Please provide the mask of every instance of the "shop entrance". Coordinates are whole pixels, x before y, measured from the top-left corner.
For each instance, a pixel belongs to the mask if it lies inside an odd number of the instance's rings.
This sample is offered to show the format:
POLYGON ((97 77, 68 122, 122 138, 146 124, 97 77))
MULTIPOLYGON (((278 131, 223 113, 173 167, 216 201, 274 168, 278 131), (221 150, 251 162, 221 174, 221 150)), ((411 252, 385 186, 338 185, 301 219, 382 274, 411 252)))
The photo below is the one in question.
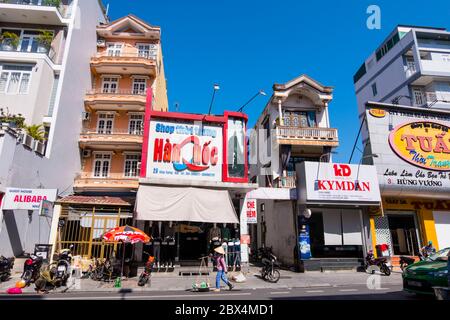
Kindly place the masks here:
POLYGON ((400 214, 388 214, 387 217, 388 217, 389 229, 391 237, 393 254, 396 255, 404 255, 417 256, 419 253, 419 245, 416 221, 414 213, 404 213, 400 214))

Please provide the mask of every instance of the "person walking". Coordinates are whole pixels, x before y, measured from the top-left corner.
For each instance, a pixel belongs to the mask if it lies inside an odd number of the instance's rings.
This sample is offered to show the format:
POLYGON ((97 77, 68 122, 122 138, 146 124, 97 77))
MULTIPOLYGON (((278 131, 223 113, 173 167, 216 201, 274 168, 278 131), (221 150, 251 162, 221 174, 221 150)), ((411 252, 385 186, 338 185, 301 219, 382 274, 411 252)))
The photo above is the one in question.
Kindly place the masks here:
POLYGON ((217 292, 221 291, 220 290, 220 281, 222 280, 229 287, 229 291, 233 289, 233 286, 227 278, 226 274, 227 272, 227 268, 224 257, 225 253, 225 252, 222 246, 221 246, 214 248, 214 258, 216 262, 217 269, 216 282, 216 288, 212 291, 217 292))

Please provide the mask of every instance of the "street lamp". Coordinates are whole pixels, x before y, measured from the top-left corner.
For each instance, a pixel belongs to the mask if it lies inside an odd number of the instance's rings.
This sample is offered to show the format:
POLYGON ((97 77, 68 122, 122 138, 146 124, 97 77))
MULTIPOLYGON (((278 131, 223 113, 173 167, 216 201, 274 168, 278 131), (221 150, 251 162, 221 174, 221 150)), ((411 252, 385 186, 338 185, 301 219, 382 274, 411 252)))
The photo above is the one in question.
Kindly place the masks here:
POLYGON ((220 88, 218 84, 214 84, 213 89, 213 93, 211 102, 209 108, 208 115, 210 115, 214 100, 216 91, 218 91, 220 88))
POLYGON ((255 95, 251 97, 248 101, 237 110, 237 112, 241 112, 245 106, 249 104, 252 101, 258 96, 261 95, 265 96, 267 95, 263 90, 259 90, 255 95))

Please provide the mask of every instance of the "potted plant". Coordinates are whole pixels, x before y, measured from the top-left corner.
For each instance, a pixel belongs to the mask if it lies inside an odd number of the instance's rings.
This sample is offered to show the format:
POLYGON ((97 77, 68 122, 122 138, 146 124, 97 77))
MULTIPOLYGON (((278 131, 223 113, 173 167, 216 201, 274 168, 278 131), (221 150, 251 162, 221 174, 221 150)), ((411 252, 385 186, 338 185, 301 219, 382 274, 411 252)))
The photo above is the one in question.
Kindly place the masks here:
POLYGON ((53 40, 53 33, 52 31, 42 30, 38 36, 37 38, 38 44, 37 52, 43 53, 47 53, 49 50, 51 46, 51 44, 53 40))
POLYGON ((4 112, 3 108, 0 108, 0 123, 2 123, 2 125, 6 125, 12 128, 18 128, 20 129, 24 127, 24 122, 25 118, 20 113, 16 115, 12 114, 11 114, 7 111, 8 112, 4 112))
POLYGON ((3 50, 10 51, 16 50, 19 44, 19 37, 17 34, 10 32, 4 32, 2 35, 2 46, 3 50))
POLYGON ((36 125, 26 126, 25 128, 26 134, 33 138, 33 139, 37 141, 42 142, 45 140, 45 131, 42 125, 40 124, 34 124, 36 125))
POLYGON ((44 0, 43 3, 43 5, 48 6, 59 7, 61 3, 61 0, 44 0))

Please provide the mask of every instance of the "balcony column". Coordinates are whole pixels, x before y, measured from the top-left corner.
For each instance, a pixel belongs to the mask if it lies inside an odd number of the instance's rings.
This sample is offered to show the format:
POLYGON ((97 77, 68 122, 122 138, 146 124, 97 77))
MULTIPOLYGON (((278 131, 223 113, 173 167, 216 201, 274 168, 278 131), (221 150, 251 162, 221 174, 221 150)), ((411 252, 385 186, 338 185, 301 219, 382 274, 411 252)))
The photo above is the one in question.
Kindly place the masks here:
POLYGON ((284 121, 282 113, 282 109, 281 105, 282 103, 281 99, 278 99, 277 104, 278 102, 278 109, 280 122, 280 126, 284 126, 284 121))

